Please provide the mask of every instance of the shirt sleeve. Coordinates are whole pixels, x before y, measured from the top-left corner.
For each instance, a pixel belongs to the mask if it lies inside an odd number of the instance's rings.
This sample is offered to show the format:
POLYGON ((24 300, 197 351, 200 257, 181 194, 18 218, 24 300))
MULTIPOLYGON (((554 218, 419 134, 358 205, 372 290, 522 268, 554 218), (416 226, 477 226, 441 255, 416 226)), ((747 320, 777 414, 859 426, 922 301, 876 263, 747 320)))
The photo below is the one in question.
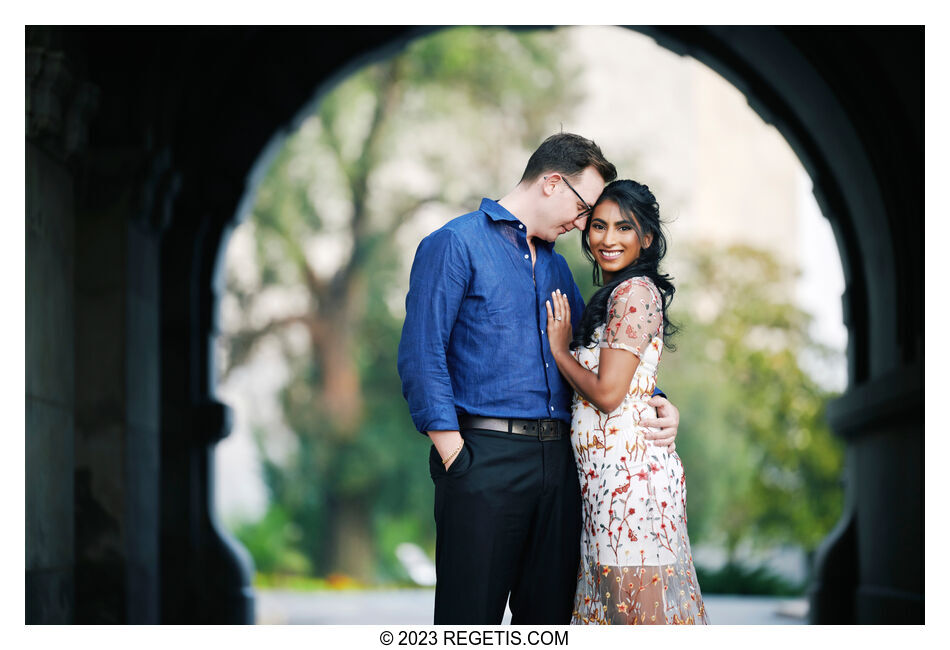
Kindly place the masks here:
POLYGON ((456 235, 449 230, 438 230, 424 239, 418 247, 411 270, 409 289, 406 300, 406 314, 399 346, 397 364, 403 390, 414 425, 422 433, 433 430, 458 430, 458 425, 453 388, 447 365, 447 349, 461 303, 467 291, 470 271, 467 255, 456 235))
POLYGON ((662 305, 659 301, 659 296, 653 284, 645 278, 636 277, 626 280, 615 288, 608 303, 607 320, 604 337, 600 344, 600 348, 620 349, 627 350, 639 358, 654 336, 659 334, 662 327, 662 305))

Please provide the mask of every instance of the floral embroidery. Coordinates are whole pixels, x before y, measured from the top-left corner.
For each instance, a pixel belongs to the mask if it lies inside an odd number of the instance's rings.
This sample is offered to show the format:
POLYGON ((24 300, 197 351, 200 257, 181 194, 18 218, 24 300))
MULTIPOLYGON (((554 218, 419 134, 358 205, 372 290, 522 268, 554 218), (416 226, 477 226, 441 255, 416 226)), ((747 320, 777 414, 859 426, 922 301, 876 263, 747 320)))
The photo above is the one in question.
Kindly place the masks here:
POLYGON ((571 436, 583 499, 583 520, 581 557, 572 624, 633 624, 652 623, 685 624, 708 623, 693 565, 686 524, 686 480, 679 457, 645 440, 646 429, 638 423, 645 417, 655 417, 655 409, 647 404, 656 386, 656 374, 662 351, 662 305, 658 291, 649 279, 638 276, 621 283, 612 294, 607 312, 607 322, 595 330, 591 346, 572 352, 585 367, 598 372, 600 348, 625 349, 641 359, 625 398, 615 411, 607 414, 575 395, 571 436))

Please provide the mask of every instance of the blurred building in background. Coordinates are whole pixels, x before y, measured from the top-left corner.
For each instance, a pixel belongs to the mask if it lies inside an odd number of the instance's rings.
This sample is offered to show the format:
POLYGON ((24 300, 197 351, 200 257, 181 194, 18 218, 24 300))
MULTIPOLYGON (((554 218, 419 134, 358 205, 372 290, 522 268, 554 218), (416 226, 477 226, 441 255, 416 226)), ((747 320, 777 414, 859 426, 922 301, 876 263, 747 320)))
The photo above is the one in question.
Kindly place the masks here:
POLYGON ((708 66, 691 57, 679 56, 642 35, 611 27, 587 27, 570 30, 572 52, 584 59, 584 104, 573 124, 565 124, 565 129, 591 134, 615 159, 622 174, 635 173, 654 190, 671 225, 674 244, 670 257, 676 259, 675 243, 689 239, 720 244, 742 242, 775 252, 789 263, 798 262, 797 223, 799 216, 797 185, 803 167, 781 134, 751 109, 747 98, 735 87, 708 66))

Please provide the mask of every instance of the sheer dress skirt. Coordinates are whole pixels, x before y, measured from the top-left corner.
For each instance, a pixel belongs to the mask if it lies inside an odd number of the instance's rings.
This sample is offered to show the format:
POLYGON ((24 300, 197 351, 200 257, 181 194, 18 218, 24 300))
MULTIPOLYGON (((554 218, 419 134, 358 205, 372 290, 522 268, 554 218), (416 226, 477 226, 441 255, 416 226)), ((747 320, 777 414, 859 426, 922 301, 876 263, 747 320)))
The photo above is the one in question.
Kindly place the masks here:
POLYGON ((609 450, 593 450, 580 454, 578 467, 582 494, 583 523, 580 561, 572 624, 685 624, 708 623, 692 560, 686 525, 686 488, 683 468, 677 455, 647 443, 640 437, 626 438, 618 433, 607 435, 609 450))

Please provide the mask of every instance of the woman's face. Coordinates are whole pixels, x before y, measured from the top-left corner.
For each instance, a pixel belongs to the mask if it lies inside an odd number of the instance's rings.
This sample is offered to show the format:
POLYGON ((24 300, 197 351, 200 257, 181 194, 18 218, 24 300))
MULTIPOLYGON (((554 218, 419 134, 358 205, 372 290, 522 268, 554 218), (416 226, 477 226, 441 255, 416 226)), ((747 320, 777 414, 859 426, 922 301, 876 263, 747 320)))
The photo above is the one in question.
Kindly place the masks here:
POLYGON ((633 225, 625 220, 617 204, 611 201, 606 201, 596 207, 592 216, 588 237, 589 246, 597 263, 603 272, 604 280, 608 281, 617 272, 630 265, 638 259, 643 247, 649 247, 653 235, 647 235, 642 243, 633 225))

